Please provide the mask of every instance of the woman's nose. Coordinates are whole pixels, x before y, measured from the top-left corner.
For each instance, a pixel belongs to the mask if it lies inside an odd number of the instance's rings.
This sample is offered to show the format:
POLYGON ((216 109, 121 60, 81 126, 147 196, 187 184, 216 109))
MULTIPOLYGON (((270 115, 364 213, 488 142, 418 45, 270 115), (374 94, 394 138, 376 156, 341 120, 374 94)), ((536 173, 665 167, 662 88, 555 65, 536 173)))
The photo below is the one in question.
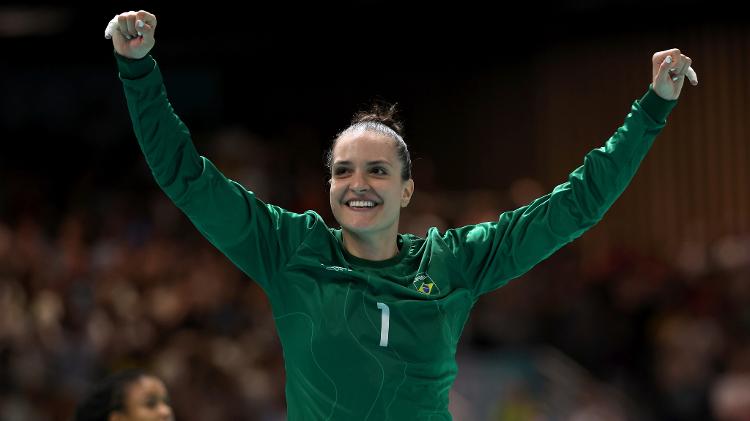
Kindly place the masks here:
POLYGON ((356 172, 353 176, 350 186, 351 190, 357 193, 361 193, 365 192, 369 189, 369 185, 366 179, 360 172, 356 172))

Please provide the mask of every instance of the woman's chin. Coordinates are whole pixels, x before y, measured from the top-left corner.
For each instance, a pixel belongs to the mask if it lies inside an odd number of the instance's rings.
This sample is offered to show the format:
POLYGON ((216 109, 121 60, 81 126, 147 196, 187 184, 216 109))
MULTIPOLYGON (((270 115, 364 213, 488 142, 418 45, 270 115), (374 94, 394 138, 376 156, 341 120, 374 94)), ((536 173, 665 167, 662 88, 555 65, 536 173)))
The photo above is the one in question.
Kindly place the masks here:
POLYGON ((374 224, 366 222, 360 221, 355 222, 341 223, 342 229, 352 233, 363 234, 371 232, 375 230, 374 224))

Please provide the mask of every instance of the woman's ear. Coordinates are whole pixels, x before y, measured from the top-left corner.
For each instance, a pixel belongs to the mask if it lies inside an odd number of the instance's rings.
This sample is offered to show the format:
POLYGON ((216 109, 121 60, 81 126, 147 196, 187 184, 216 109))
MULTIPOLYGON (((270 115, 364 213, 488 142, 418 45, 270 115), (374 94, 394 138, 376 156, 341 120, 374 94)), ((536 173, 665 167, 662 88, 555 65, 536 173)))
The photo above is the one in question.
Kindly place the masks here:
POLYGON ((401 207, 407 207, 410 202, 412 196, 414 192, 414 183, 413 179, 409 179, 404 183, 406 184, 403 189, 402 194, 401 207))

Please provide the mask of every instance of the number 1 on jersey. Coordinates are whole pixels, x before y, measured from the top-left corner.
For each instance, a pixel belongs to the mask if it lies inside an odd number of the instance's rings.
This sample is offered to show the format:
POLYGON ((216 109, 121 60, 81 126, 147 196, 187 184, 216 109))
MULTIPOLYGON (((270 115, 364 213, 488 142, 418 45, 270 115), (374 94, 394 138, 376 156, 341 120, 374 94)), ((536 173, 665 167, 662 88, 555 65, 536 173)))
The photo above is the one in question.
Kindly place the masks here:
POLYGON ((390 313, 388 305, 387 305, 378 301, 377 306, 381 311, 381 329, 380 346, 387 347, 388 343, 389 325, 389 319, 390 313))

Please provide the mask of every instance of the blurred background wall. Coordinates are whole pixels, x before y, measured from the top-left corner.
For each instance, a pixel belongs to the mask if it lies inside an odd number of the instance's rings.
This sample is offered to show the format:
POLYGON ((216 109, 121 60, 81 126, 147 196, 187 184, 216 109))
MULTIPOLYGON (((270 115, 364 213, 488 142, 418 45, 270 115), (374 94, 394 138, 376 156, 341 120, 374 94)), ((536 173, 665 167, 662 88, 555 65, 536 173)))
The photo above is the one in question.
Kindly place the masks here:
POLYGON ((750 225, 747 68, 750 55, 750 28, 731 3, 694 1, 662 5, 633 1, 561 1, 552 6, 522 4, 483 6, 453 3, 444 5, 369 1, 321 4, 232 5, 213 2, 200 8, 114 3, 88 8, 28 2, 0 6, 0 364, 0 420, 65 420, 90 384, 113 370, 131 366, 150 367, 167 381, 179 420, 283 420, 283 362, 267 302, 260 290, 208 244, 155 186, 134 138, 109 42, 103 39, 103 29, 114 14, 141 6, 159 17, 155 51, 174 108, 190 128, 199 151, 263 199, 295 211, 314 209, 334 226, 328 204, 323 156, 334 135, 346 126, 353 113, 377 96, 400 104, 413 159, 417 194, 402 218, 401 231, 423 234, 430 225, 445 228, 492 219, 551 190, 611 135, 650 82, 652 53, 677 46, 693 59, 701 85, 684 89, 682 98, 632 183, 599 225, 518 280, 479 301, 464 332, 451 406, 456 420, 658 419, 663 420, 738 420, 750 418, 750 285, 750 225))

